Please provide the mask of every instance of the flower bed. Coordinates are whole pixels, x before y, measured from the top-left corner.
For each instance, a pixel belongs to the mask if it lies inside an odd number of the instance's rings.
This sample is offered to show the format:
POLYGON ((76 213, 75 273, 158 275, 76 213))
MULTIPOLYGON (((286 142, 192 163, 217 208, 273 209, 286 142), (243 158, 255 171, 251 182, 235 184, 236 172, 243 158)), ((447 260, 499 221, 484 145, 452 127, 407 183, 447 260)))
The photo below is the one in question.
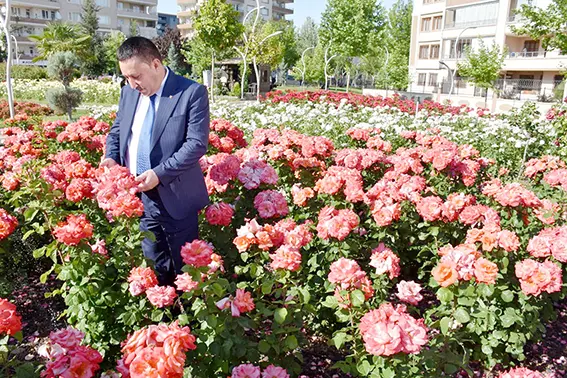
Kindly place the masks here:
POLYGON ((93 372, 114 369, 125 376, 144 377, 151 373, 181 377, 184 369, 194 377, 231 376, 295 376, 301 371, 300 352, 314 334, 325 339, 346 357, 334 366, 354 376, 395 377, 438 377, 470 370, 473 362, 489 370, 498 365, 507 368, 501 378, 527 376, 519 365, 525 357, 524 344, 541 336, 542 326, 556 315, 552 303, 565 296, 567 170, 564 161, 553 156, 524 157, 524 150, 514 150, 515 165, 524 167, 520 181, 496 164, 497 151, 484 144, 482 153, 471 144, 451 141, 440 127, 430 128, 432 122, 461 125, 473 118, 487 124, 512 121, 466 115, 423 115, 416 124, 398 112, 333 104, 283 104, 264 103, 238 109, 220 106, 213 114, 229 114, 232 122, 216 118, 211 124, 210 152, 201 161, 212 203, 201 215, 201 239, 185 245, 181 253, 186 266, 173 287, 158 287, 150 266, 142 258, 137 218, 142 208, 134 193, 133 179, 125 169, 96 169, 109 125, 86 117, 73 124, 54 122, 36 125, 27 120, 10 123, 1 157, 4 244, 9 242, 17 221, 24 235, 51 234, 52 239, 33 254, 52 258, 53 271, 65 283, 57 293, 65 297, 67 322, 81 331, 67 330, 77 342, 57 354, 46 354, 46 367, 70 369, 79 365, 64 365, 77 355, 93 372), (104 354, 104 360, 82 348, 80 341, 104 354), (391 127, 377 127, 385 119, 391 119, 391 127), (394 119, 404 124, 397 130, 394 119))

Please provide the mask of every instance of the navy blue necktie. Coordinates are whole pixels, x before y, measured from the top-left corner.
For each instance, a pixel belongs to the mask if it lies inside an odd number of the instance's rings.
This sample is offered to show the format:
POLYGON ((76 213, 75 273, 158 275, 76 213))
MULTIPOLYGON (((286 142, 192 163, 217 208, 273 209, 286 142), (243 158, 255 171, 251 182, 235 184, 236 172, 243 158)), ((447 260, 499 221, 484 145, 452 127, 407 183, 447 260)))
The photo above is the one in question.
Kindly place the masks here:
POLYGON ((155 117, 155 104, 156 94, 150 96, 150 103, 142 127, 138 143, 137 154, 137 167, 136 171, 137 175, 139 175, 144 172, 151 169, 150 156, 150 148, 152 131, 154 123, 155 117))

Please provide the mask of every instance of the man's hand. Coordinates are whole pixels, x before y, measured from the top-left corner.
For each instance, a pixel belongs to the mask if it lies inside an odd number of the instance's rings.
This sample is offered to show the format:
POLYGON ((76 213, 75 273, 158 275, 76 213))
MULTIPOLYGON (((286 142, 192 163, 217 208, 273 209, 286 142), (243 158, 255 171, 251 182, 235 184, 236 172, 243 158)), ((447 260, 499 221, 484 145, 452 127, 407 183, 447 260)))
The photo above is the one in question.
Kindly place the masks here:
POLYGON ((104 168, 110 168, 118 164, 117 163, 117 162, 111 158, 106 158, 102 160, 99 166, 99 167, 104 168))
POLYGON ((156 187, 159 183, 160 182, 158 177, 154 171, 152 170, 148 170, 138 176, 137 176, 135 180, 139 183, 138 188, 141 192, 144 192, 152 189, 156 187))

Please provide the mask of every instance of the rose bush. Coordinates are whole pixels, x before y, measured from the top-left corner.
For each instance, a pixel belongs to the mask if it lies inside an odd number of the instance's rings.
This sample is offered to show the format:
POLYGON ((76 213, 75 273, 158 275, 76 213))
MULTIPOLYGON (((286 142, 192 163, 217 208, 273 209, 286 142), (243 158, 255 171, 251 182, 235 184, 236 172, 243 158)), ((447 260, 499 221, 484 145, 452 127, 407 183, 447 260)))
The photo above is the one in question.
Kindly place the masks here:
MULTIPOLYGON (((55 263, 42 279, 55 272, 64 285, 56 293, 65 296, 67 321, 84 334, 84 343, 99 350, 103 357, 77 352, 86 370, 117 368, 107 375, 141 377, 148 373, 182 377, 184 370, 195 377, 226 376, 284 377, 297 375, 301 369, 301 349, 314 336, 325 338, 346 356, 335 366, 355 376, 394 377, 437 377, 470 368, 470 361, 481 362, 488 370, 498 363, 511 367, 525 359, 523 345, 540 337, 543 324, 555 315, 551 304, 565 295, 567 172, 560 157, 531 155, 541 151, 518 132, 514 141, 500 139, 522 124, 463 109, 431 105, 415 118, 399 99, 388 101, 318 97, 316 103, 289 95, 289 100, 268 101, 238 110, 225 105, 212 110, 219 118, 212 122, 210 153, 200 161, 212 202, 201 214, 201 238, 182 247, 183 270, 172 287, 159 287, 150 264, 142 258, 137 218, 142 210, 131 175, 124 168, 97 169, 109 124, 86 117, 73 124, 62 122, 35 124, 28 120, 8 121, 0 162, 3 188, 0 205, 17 218, 25 237, 35 234, 52 235, 49 243, 36 250, 35 257, 48 257, 55 263), (494 127, 496 134, 478 140, 454 130, 473 121, 494 127), (513 174, 501 169, 500 147, 511 154, 513 174), (530 146, 529 154, 512 146, 519 140, 530 146)), ((5 236, 9 236, 15 222, 7 221, 5 236)), ((71 368, 55 358, 49 363, 71 368)), ((505 373, 516 377, 519 368, 505 373)), ((75 357, 67 352, 65 362, 75 357)))

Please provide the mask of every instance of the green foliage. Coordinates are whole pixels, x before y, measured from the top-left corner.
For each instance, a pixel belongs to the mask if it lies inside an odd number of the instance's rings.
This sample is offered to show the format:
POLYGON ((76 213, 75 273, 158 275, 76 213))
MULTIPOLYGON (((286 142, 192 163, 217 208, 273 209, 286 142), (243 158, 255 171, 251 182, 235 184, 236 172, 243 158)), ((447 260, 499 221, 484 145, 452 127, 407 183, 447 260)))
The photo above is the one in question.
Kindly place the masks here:
POLYGON ((305 49, 310 47, 314 47, 318 45, 319 41, 318 34, 318 26, 311 17, 307 17, 303 24, 299 29, 296 34, 296 38, 297 50, 300 55, 305 49))
POLYGON ((136 19, 131 19, 129 25, 129 37, 136 36, 139 34, 139 26, 138 21, 134 20, 136 19))
POLYGON ((478 50, 473 50, 468 46, 466 50, 466 59, 462 62, 458 62, 458 71, 461 76, 465 77, 477 87, 488 89, 493 88, 499 76, 502 65, 507 53, 506 50, 502 51, 499 46, 495 44, 490 48, 485 46, 481 40, 478 50))
POLYGON ((534 4, 523 4, 516 10, 516 14, 521 18, 521 26, 512 25, 512 31, 518 35, 527 35, 536 40, 541 40, 543 49, 547 51, 557 49, 564 55, 567 51, 567 35, 565 31, 564 23, 567 18, 567 0, 556 0, 549 3, 549 5, 544 9, 534 4))
POLYGON ((82 91, 76 88, 69 87, 71 81, 77 71, 78 59, 72 52, 60 52, 51 55, 48 61, 48 66, 47 70, 49 76, 59 81, 63 84, 63 88, 55 88, 51 89, 46 92, 46 98, 51 107, 62 112, 67 113, 70 121, 72 120, 72 111, 82 102, 82 91))
POLYGON ((39 35, 33 35, 28 38, 35 41, 40 54, 34 58, 34 61, 47 59, 52 55, 58 52, 73 52, 79 59, 84 60, 88 59, 91 54, 90 45, 91 47, 91 37, 83 33, 78 25, 62 22, 51 22, 43 29, 43 33, 39 35))
POLYGON ((375 0, 353 0, 349 1, 337 0, 328 0, 326 8, 322 16, 319 34, 320 39, 325 46, 331 43, 332 52, 349 57, 361 56, 367 53, 369 46, 369 40, 372 41, 384 26, 384 18, 382 6, 375 0))
POLYGON ((97 12, 101 9, 96 5, 95 0, 84 0, 82 8, 83 12, 82 13, 80 25, 84 34, 90 36, 90 55, 82 63, 81 72, 90 77, 96 77, 104 73, 106 65, 102 36, 96 33, 99 28, 97 12))
POLYGON ((183 74, 184 72, 183 67, 181 63, 181 54, 179 54, 179 50, 177 49, 173 43, 171 43, 168 53, 167 57, 168 67, 174 72, 178 74, 183 74))
POLYGON ((68 115, 69 121, 72 121, 72 112, 82 101, 83 93, 79 89, 70 87, 57 88, 49 89, 46 93, 46 99, 50 107, 61 113, 68 115))
POLYGON ((235 10, 231 4, 227 4, 225 0, 209 0, 199 9, 199 13, 194 22, 194 28, 197 36, 205 46, 211 49, 217 54, 231 50, 242 33, 244 29, 242 24, 238 21, 239 12, 235 10))
POLYGON ((241 86, 239 82, 235 82, 231 91, 231 96, 238 97, 240 97, 241 91, 241 86))
MULTIPOLYGON (((47 78, 47 72, 46 68, 33 65, 13 65, 11 68, 11 75, 12 79, 17 79, 38 80, 47 78)), ((0 80, 5 81, 5 63, 0 63, 0 80)))
POLYGON ((113 31, 104 38, 103 44, 103 48, 106 65, 106 71, 116 73, 114 74, 119 74, 120 71, 118 63, 117 55, 117 51, 119 47, 124 41, 126 38, 125 34, 119 31, 113 31))

